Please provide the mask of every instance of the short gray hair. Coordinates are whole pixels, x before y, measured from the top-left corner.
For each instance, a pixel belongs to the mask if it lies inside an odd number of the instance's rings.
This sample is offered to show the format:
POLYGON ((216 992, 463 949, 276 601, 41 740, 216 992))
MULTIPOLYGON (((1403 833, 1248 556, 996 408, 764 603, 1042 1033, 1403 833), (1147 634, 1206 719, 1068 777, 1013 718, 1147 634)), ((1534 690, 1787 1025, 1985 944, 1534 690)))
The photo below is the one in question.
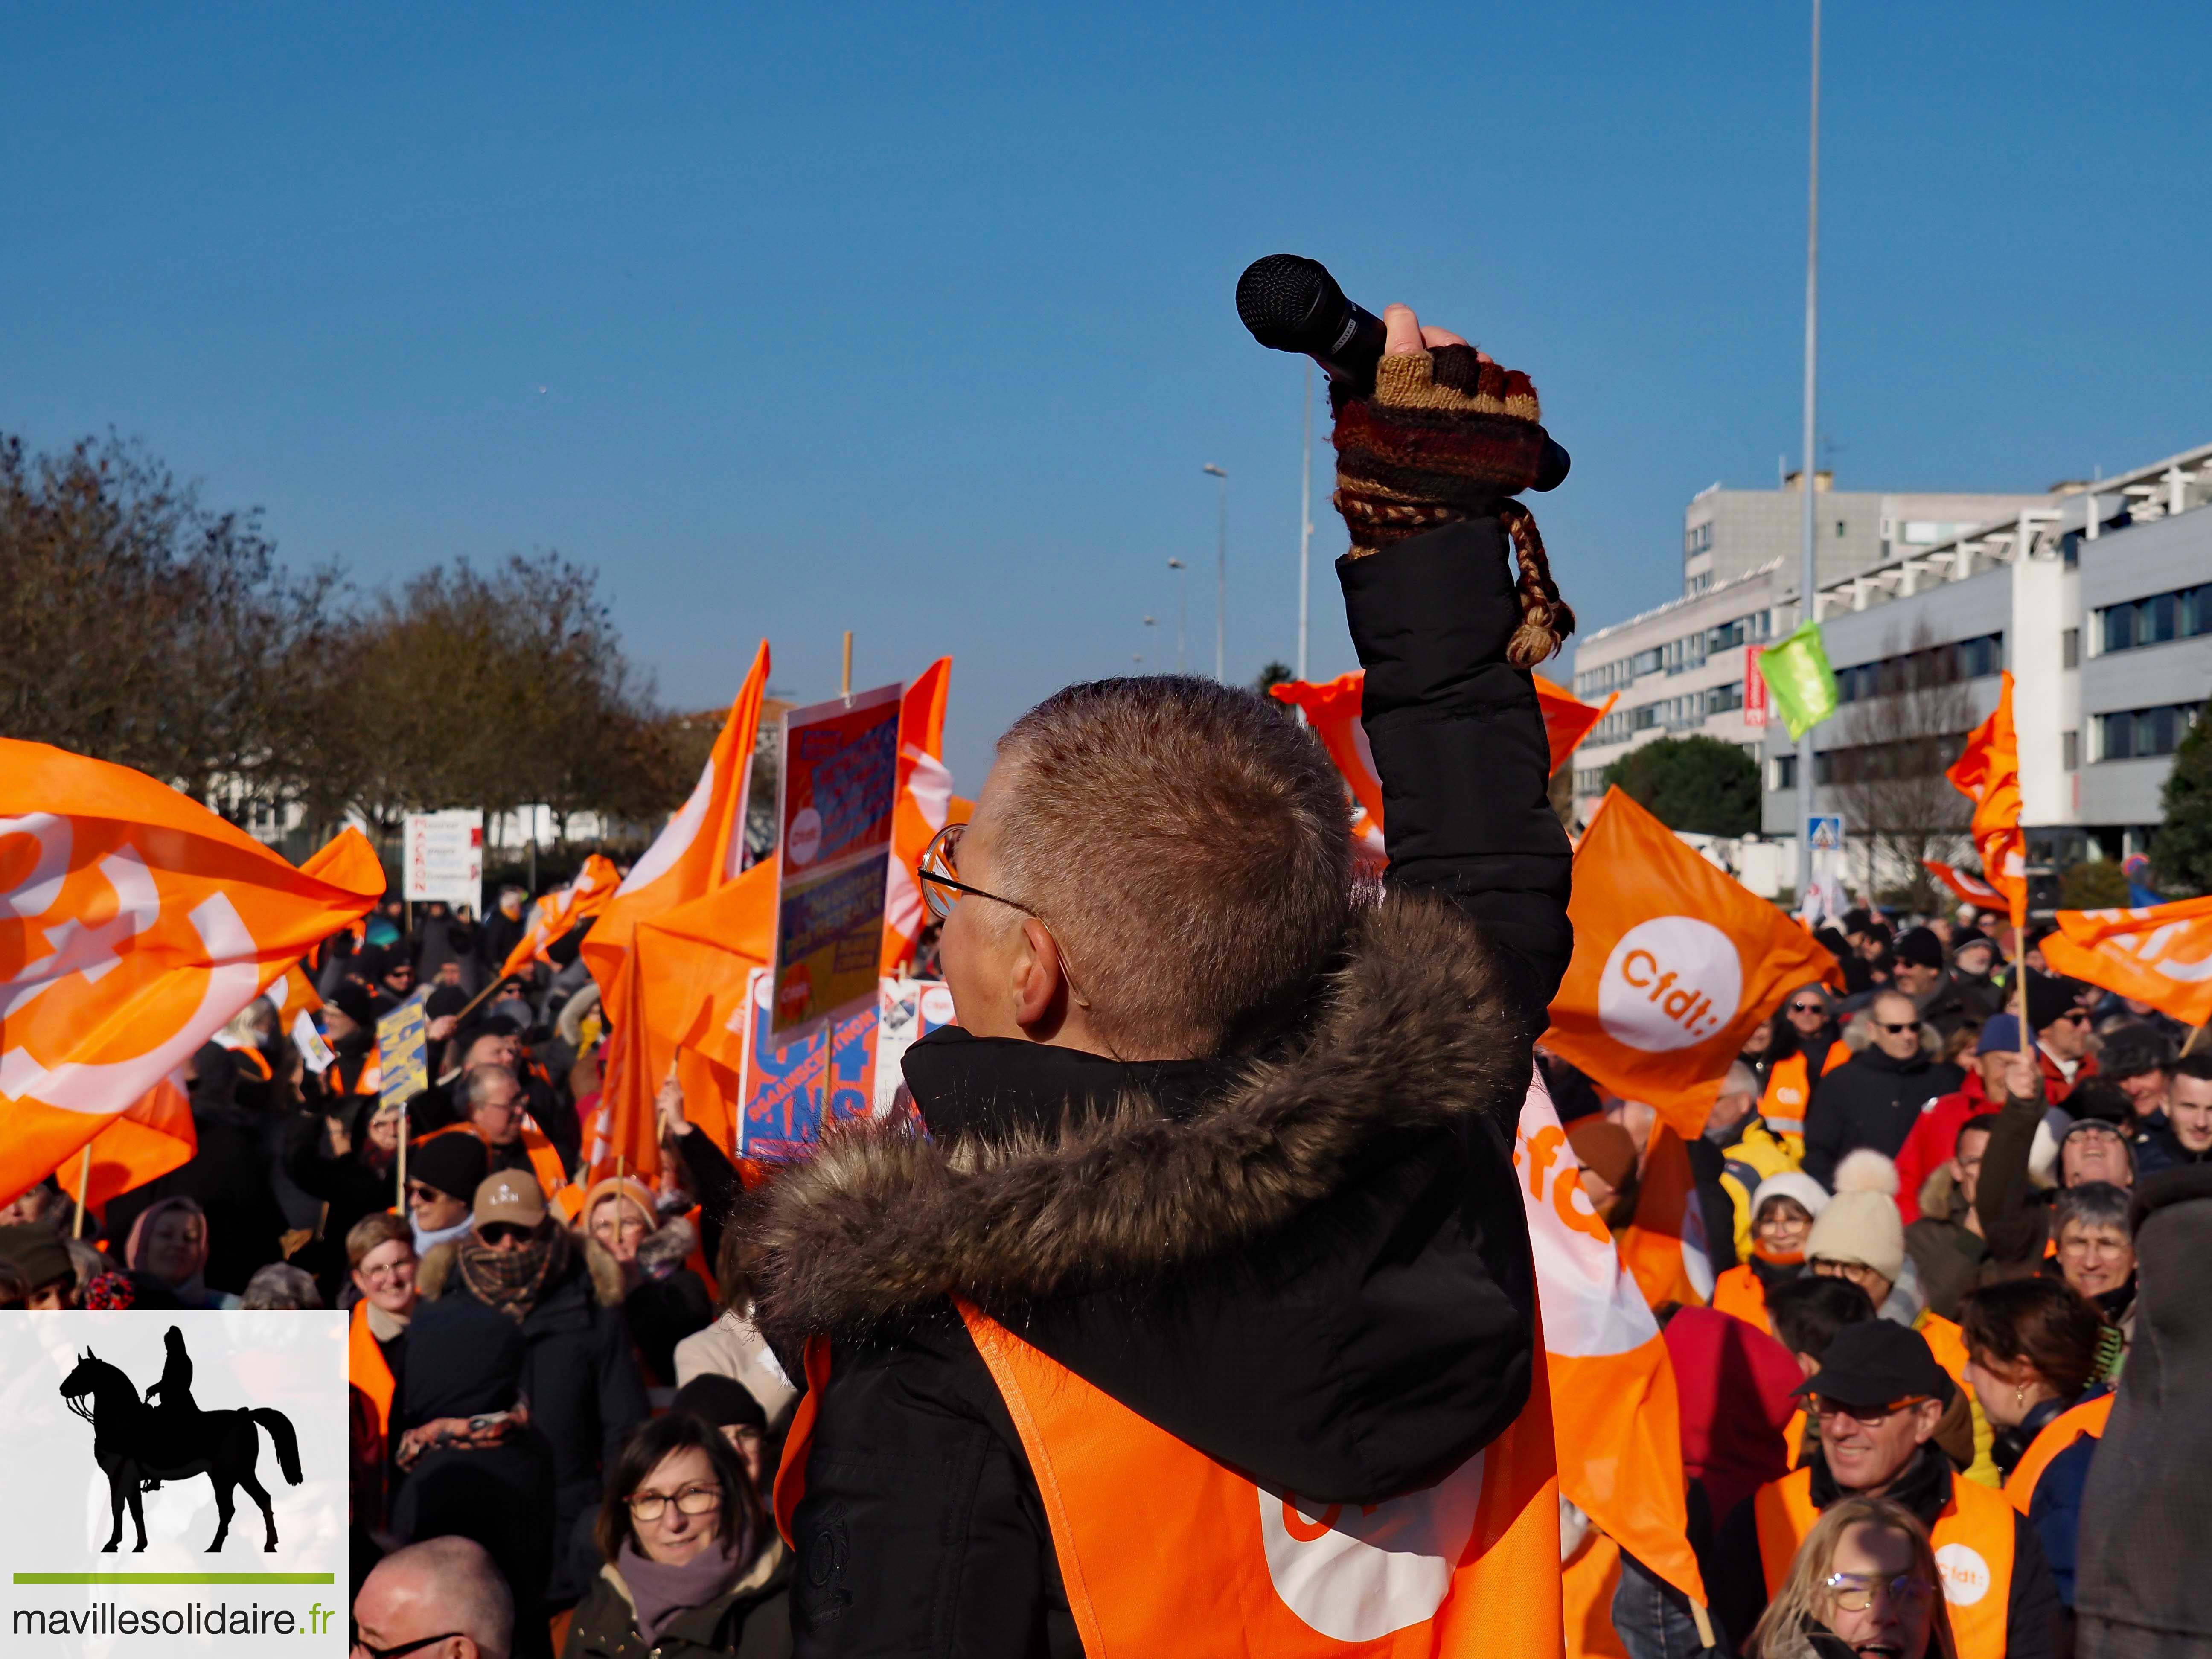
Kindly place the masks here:
POLYGON ((264 1265, 252 1274, 242 1295, 240 1305, 243 1310, 320 1310, 325 1304, 312 1275, 291 1263, 279 1262, 264 1265))
POLYGON ((515 1618, 513 1593, 488 1551, 472 1539, 449 1534, 410 1545, 383 1558, 369 1577, 388 1575, 415 1580, 418 1599, 437 1612, 438 1622, 430 1628, 448 1628, 473 1640, 484 1659, 511 1659, 515 1618))
POLYGON ((1239 1018, 1285 1004, 1316 979, 1340 945, 1351 913, 1352 858, 1349 797, 1322 743, 1279 705, 1245 690, 1190 676, 1150 676, 1072 684, 1022 715, 1000 740, 994 883, 1006 896, 1035 909, 1064 949, 1096 1028, 1107 1042, 1209 1056, 1233 1040, 1239 1018))
POLYGON ((486 1091, 489 1080, 495 1077, 503 1079, 514 1086, 519 1093, 521 1088, 520 1079, 512 1069, 502 1065, 486 1064, 471 1068, 464 1073, 461 1085, 461 1111, 464 1116, 471 1115, 488 1097, 486 1091))
POLYGON ((1738 1059, 1730 1064, 1721 1088, 1722 1094, 1747 1094, 1757 1097, 1761 1091, 1757 1074, 1748 1064, 1738 1059))
POLYGON ((2113 1228, 2127 1235, 2131 1197, 2126 1190, 2106 1182, 2091 1182, 2060 1190, 2054 1199, 2051 1231, 2054 1241, 2069 1223, 2091 1228, 2113 1228))

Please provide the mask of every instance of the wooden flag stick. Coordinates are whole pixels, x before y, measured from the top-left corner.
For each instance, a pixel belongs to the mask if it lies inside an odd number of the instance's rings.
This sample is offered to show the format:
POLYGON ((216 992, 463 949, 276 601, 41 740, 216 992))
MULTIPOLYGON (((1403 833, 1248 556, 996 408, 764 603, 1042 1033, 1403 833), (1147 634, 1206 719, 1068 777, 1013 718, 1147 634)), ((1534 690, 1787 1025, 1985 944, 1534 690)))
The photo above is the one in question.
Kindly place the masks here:
POLYGON ((847 629, 842 634, 842 668, 841 684, 841 695, 848 706, 851 701, 853 640, 852 630, 847 629))
POLYGON ((2183 1057, 2188 1056, 2197 1046, 2199 1041, 2204 1035, 2207 1026, 2198 1026, 2192 1029, 2180 1052, 2183 1057))
POLYGON ((83 1237, 87 1213, 90 1161, 90 1145, 88 1140, 82 1151, 76 1195, 76 1212, 73 1225, 72 1238, 80 1240, 83 1237))

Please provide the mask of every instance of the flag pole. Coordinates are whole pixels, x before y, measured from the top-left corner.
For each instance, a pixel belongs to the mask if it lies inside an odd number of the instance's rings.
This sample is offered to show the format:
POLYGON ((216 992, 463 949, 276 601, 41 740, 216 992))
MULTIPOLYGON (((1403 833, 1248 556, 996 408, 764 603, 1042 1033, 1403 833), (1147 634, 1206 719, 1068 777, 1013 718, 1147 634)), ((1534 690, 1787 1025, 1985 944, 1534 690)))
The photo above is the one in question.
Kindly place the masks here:
POLYGON ((76 1195, 76 1212, 73 1224, 72 1238, 79 1241, 83 1237, 88 1200, 90 1162, 90 1144, 88 1140, 82 1150, 76 1195))
POLYGON ((846 629, 842 636, 842 665, 841 685, 841 696, 848 708, 851 702, 853 635, 851 629, 846 629))
POLYGON ((400 1131, 396 1164, 396 1197, 395 1210, 403 1215, 406 1213, 406 1173, 410 1121, 411 1115, 408 1103, 402 1102, 400 1131))

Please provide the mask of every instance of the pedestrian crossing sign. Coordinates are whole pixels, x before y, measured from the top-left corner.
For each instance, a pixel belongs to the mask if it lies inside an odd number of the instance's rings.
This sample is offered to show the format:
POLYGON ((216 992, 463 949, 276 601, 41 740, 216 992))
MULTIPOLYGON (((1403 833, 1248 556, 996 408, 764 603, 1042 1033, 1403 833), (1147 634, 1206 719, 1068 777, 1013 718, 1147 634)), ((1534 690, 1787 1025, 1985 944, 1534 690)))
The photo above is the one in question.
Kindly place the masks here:
POLYGON ((1832 852, 1843 850, 1845 844, 1844 819, 1841 815, 1815 815, 1808 819, 1811 848, 1815 851, 1832 852))

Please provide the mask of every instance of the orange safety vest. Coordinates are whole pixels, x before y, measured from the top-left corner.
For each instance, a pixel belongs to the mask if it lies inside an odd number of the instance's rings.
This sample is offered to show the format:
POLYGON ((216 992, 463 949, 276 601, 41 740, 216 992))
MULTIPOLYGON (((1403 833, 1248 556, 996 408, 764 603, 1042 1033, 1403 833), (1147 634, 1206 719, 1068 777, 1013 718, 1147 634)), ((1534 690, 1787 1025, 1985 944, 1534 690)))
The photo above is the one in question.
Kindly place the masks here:
MULTIPOLYGON (((2011 1504, 1998 1492, 1954 1477, 1950 1498, 1930 1531, 1959 1659, 2005 1659, 2016 1518, 2011 1504)), ((1759 1488, 1754 1498, 1754 1517, 1766 1593, 1771 1599, 1785 1580, 1796 1550, 1819 1516, 1809 1493, 1814 1471, 1809 1466, 1759 1488)))
MULTIPOLYGON (((963 1303, 961 1314, 1005 1401, 1038 1485, 1065 1589, 1088 1659, 1148 1659, 1159 1655, 1243 1659, 1255 1652, 1304 1659, 1498 1655, 1511 1659, 1557 1659, 1563 1640, 1556 1462, 1540 1341, 1528 1407, 1498 1440, 1431 1489, 1355 1511, 1266 1491, 1146 1420, 963 1303)), ((806 1348, 807 1392, 796 1415, 775 1486, 775 1516, 787 1540, 803 1489, 816 1401, 828 1378, 828 1345, 817 1338, 806 1348)))
MULTIPOLYGON (((544 1195, 566 1220, 573 1220, 581 1201, 581 1192, 571 1194, 567 1190, 572 1187, 557 1151, 527 1114, 522 1119, 521 1143, 544 1195)), ((416 1139, 416 1145, 453 1133, 475 1133, 473 1123, 464 1121, 447 1125, 416 1139)))
POLYGON ((1765 1301, 1763 1285, 1752 1267, 1747 1264, 1731 1267, 1717 1276, 1711 1306, 1715 1310, 1740 1318, 1764 1333, 1772 1335, 1771 1323, 1765 1301))
POLYGON ((375 1407, 380 1439, 388 1437, 392 1407, 397 1383, 380 1347, 368 1325, 366 1302, 356 1302, 350 1315, 348 1339, 348 1373, 350 1384, 362 1391, 375 1407))
POLYGON ((381 1082, 380 1045, 373 1044, 364 1058, 362 1067, 357 1075, 353 1092, 357 1095, 374 1096, 380 1094, 381 1082))
POLYGON ((2019 1513, 2028 1514, 2036 1487, 2049 1463, 2085 1436, 2100 1439, 2107 1425, 2117 1393, 2108 1392, 2078 1404, 2045 1425, 2028 1447, 2006 1481, 2002 1492, 2019 1513))
MULTIPOLYGON (((1802 1153, 1805 1115, 1812 1091, 1805 1054, 1800 1051, 1774 1064, 1761 1098, 1759 1110, 1772 1132, 1797 1142, 1792 1150, 1802 1153)), ((1845 1042, 1833 1041, 1824 1061, 1821 1075, 1825 1076, 1850 1059, 1852 1052, 1845 1042)))

